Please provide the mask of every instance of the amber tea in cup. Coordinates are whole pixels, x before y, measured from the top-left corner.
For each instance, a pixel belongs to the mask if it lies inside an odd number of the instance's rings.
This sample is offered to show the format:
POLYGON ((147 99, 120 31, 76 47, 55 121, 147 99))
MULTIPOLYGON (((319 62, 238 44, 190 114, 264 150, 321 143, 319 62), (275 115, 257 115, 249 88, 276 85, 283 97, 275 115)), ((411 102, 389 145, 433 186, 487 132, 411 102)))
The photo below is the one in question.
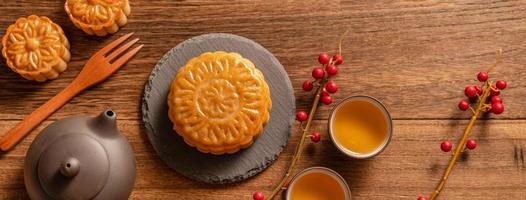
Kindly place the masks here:
POLYGON ((387 145, 390 140, 392 132, 392 120, 387 110, 383 104, 375 98, 367 96, 352 96, 344 100, 335 107, 330 116, 329 123, 329 134, 331 139, 337 148, 348 156, 361 159, 372 157, 380 153, 387 145))
POLYGON ((351 194, 348 186, 345 180, 336 172, 327 168, 321 167, 313 167, 304 170, 296 175, 289 184, 286 195, 286 200, 351 200, 351 194))

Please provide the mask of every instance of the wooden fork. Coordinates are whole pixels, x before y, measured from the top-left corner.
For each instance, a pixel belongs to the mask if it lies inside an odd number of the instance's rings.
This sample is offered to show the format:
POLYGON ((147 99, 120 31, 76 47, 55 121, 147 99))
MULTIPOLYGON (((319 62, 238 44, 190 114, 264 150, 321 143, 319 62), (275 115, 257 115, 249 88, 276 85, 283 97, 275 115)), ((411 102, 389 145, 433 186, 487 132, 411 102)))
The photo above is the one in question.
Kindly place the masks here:
POLYGON ((137 38, 117 48, 116 47, 132 36, 134 33, 129 33, 112 42, 94 54, 87 62, 79 74, 68 86, 55 96, 26 117, 14 127, 6 133, 0 141, 0 150, 4 151, 8 151, 43 121, 79 93, 84 90, 106 79, 132 58, 144 45, 141 45, 123 54, 127 50, 140 39, 137 38))

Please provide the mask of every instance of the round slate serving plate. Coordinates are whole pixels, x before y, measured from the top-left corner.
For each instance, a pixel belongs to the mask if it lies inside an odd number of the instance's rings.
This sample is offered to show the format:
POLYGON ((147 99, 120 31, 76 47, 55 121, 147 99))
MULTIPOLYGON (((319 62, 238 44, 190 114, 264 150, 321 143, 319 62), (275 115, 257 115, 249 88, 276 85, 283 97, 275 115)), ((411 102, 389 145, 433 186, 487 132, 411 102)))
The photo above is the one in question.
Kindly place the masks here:
POLYGON ((147 130, 148 137, 154 148, 163 161, 171 168, 189 178, 209 183, 218 184, 231 183, 244 180, 266 169, 278 156, 286 144, 290 133, 291 125, 294 121, 295 101, 294 92, 288 76, 283 67, 275 57, 262 46, 246 38, 230 34, 215 33, 198 36, 182 42, 164 55, 154 68, 145 87, 142 105, 143 120, 147 130), (188 146, 178 134, 173 131, 171 122, 168 116, 168 107, 166 101, 170 88, 171 82, 179 68, 185 65, 187 61, 203 53, 216 51, 236 52, 253 62, 263 74, 270 88, 272 103, 272 108, 269 121, 265 127, 262 134, 254 141, 253 145, 234 154, 215 155, 202 153, 192 147, 188 146))

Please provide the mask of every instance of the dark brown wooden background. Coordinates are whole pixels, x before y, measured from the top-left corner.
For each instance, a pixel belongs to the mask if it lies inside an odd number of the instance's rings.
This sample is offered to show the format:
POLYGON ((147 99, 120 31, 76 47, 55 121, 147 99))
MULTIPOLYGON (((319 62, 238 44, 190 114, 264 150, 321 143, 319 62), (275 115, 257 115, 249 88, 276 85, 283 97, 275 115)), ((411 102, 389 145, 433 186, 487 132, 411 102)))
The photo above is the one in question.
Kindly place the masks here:
POLYGON ((155 1, 131 0, 132 13, 128 25, 115 36, 101 38, 88 36, 72 25, 63 9, 63 1, 22 1, 0 0, 0 34, 18 18, 32 14, 46 15, 63 27, 71 43, 72 62, 59 79, 42 84, 24 80, 7 68, 3 59, 0 63, 0 135, 71 82, 90 55, 118 36, 130 32, 135 32, 145 47, 135 58, 107 81, 79 95, 51 117, 12 151, 0 156, 0 199, 18 199, 27 198, 23 182, 24 155, 38 131, 55 120, 74 115, 94 115, 110 106, 118 113, 119 126, 133 146, 137 161, 137 179, 131 199, 249 199, 254 190, 270 191, 289 163, 299 135, 294 131, 287 147, 276 162, 262 173, 241 183, 228 185, 208 185, 187 179, 167 167, 155 153, 147 139, 141 119, 140 104, 144 84, 152 68, 164 53, 179 43, 193 36, 214 32, 232 33, 247 37, 261 44, 277 56, 289 74, 294 87, 299 109, 306 109, 311 101, 311 94, 301 91, 301 82, 310 78, 310 68, 316 64, 317 53, 336 49, 339 35, 350 27, 350 34, 344 45, 346 60, 336 80, 341 90, 334 96, 336 102, 350 95, 363 94, 372 95, 385 103, 394 118, 394 137, 388 148, 379 156, 368 160, 355 160, 345 157, 332 146, 326 135, 326 123, 330 106, 325 106, 318 112, 313 129, 323 132, 321 144, 307 145, 306 152, 297 167, 324 166, 334 169, 343 175, 351 187, 353 199, 414 199, 421 194, 430 194, 447 164, 450 155, 439 151, 439 141, 448 138, 457 140, 466 124, 469 113, 457 111, 456 105, 463 96, 463 87, 476 83, 475 75, 494 61, 494 52, 501 47, 504 51, 503 62, 491 76, 508 81, 509 88, 502 92, 506 109, 504 114, 479 121, 472 132, 479 145, 477 149, 464 155, 454 171, 441 197, 445 199, 526 199, 526 109, 525 105, 526 83, 526 0, 494 1, 417 0, 411 1, 387 0, 326 1, 318 0, 159 0, 155 1))

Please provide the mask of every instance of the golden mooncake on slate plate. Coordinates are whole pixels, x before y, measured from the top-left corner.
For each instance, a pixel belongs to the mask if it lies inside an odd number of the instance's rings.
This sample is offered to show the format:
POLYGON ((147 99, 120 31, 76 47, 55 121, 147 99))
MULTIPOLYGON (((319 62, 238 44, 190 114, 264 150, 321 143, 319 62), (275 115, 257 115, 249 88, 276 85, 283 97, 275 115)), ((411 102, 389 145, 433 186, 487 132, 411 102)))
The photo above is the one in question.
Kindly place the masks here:
POLYGON ((268 122, 272 103, 269 88, 262 74, 251 61, 236 53, 219 52, 205 53, 190 60, 186 65, 179 69, 171 85, 171 89, 168 97, 169 117, 173 124, 176 132, 183 137, 185 142, 189 145, 195 147, 201 152, 215 154, 234 153, 251 145, 253 141, 263 130, 264 125, 268 122))
POLYGON ((7 64, 11 69, 27 79, 42 82, 50 79, 54 79, 67 68, 67 63, 70 59, 69 42, 60 26, 54 23, 48 17, 41 17, 34 15, 24 18, 19 18, 14 24, 10 25, 2 39, 2 46, 3 44, 2 54, 5 59, 7 64))
POLYGON ((129 16, 131 11, 128 0, 66 0, 65 9, 69 17, 76 27, 80 28, 85 32, 90 35, 104 36, 108 34, 112 34, 116 32, 127 23, 127 16, 129 16))

